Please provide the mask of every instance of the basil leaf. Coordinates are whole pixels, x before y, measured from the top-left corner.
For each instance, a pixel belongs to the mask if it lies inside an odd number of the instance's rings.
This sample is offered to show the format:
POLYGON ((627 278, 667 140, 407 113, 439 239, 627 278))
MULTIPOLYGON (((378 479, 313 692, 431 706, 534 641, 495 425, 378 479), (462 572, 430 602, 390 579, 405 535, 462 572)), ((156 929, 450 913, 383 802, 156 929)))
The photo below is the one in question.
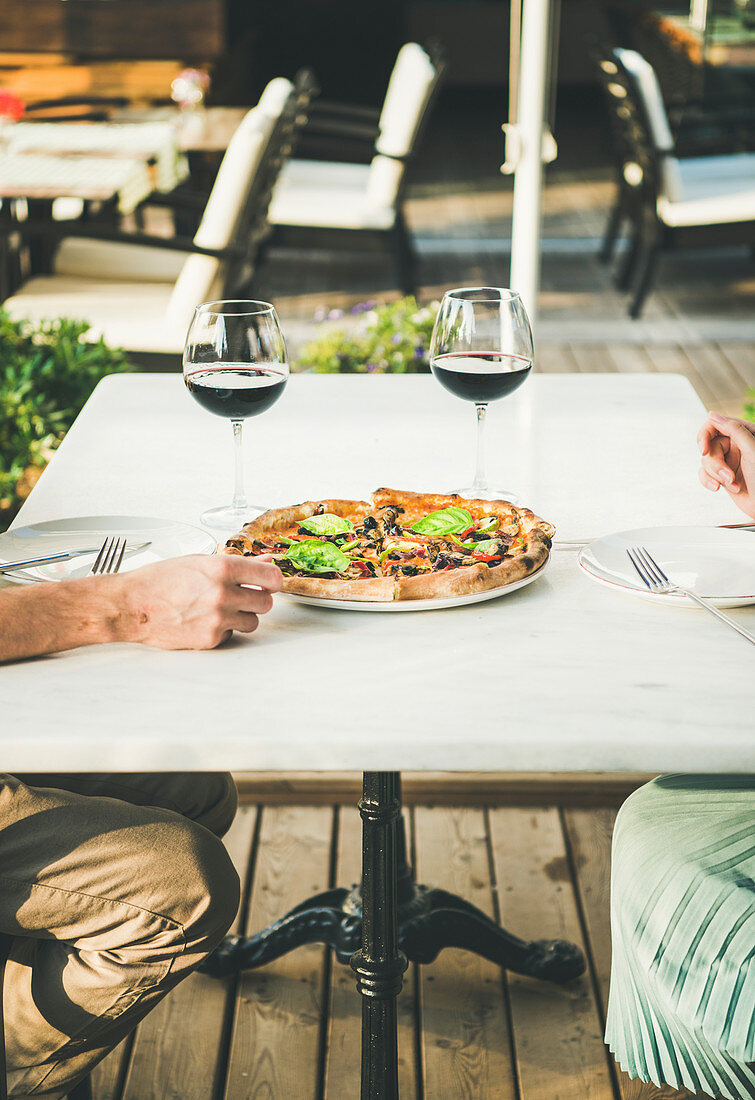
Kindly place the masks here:
POLYGON ((299 526, 313 534, 321 536, 332 536, 353 530, 353 525, 349 520, 330 513, 317 514, 299 522, 299 526))
POLYGON ((297 570, 314 573, 337 572, 342 572, 348 568, 351 559, 332 543, 320 540, 305 540, 294 545, 286 554, 287 560, 293 564, 297 570))
POLYGON ((430 536, 444 536, 465 530, 472 525, 472 515, 464 508, 451 507, 430 513, 414 524, 411 529, 417 533, 430 536))

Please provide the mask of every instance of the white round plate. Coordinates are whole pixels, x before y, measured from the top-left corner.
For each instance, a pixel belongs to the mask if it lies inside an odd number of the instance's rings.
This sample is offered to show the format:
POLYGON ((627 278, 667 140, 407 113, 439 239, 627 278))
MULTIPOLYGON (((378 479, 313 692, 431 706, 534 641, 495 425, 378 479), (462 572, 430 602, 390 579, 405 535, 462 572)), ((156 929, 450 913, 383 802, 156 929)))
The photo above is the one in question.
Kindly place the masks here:
MULTIPOLYGON (((0 533, 0 562, 43 556, 76 549, 99 548, 107 536, 123 536, 136 543, 149 541, 151 545, 140 551, 130 554, 128 548, 120 569, 121 574, 147 564, 186 554, 213 554, 218 544, 208 533, 198 528, 172 520, 127 516, 94 516, 69 518, 38 523, 0 533)), ((96 556, 89 555, 0 575, 21 584, 36 581, 56 581, 87 576, 96 556)))
POLYGON ((644 546, 671 580, 705 598, 713 605, 723 608, 755 604, 755 531, 696 526, 645 528, 615 533, 596 540, 581 550, 578 557, 579 565, 590 578, 607 586, 645 598, 678 606, 694 607, 695 603, 681 594, 660 594, 650 591, 634 570, 627 554, 628 547, 644 546))
POLYGON ((349 610, 367 612, 402 612, 440 610, 468 605, 491 600, 511 593, 532 583, 541 576, 548 564, 549 557, 536 572, 508 585, 491 590, 442 599, 400 600, 388 602, 378 602, 329 599, 289 593, 279 594, 288 599, 313 606, 341 610, 349 610))

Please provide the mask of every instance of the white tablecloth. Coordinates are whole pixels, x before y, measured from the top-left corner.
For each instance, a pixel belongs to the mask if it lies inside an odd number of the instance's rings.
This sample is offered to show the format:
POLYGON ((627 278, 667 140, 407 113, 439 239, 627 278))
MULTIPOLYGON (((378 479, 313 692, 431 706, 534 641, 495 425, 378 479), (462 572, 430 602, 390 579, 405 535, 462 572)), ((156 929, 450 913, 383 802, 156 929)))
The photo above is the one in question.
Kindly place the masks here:
MULTIPOLYGON (((545 576, 515 594, 464 609, 385 615, 321 610, 280 598, 258 632, 213 652, 171 653, 124 645, 90 648, 0 669, 0 753, 5 771, 137 768, 725 771, 755 771, 753 648, 701 611, 654 604, 600 587, 580 573, 574 552, 555 551, 545 576)), ((688 382, 677 375, 534 375, 516 395, 489 408, 490 469, 495 480, 518 487, 523 501, 555 523, 562 538, 586 538, 640 525, 735 522, 742 517, 729 501, 698 486, 695 435, 705 413, 688 382)), ((444 490, 468 480, 473 459, 473 408, 449 396, 428 376, 325 377, 294 376, 278 405, 246 426, 245 459, 251 498, 275 505, 328 496, 362 496, 378 486, 444 490)), ((196 523, 203 508, 226 501, 232 484, 230 424, 199 409, 176 375, 117 376, 101 384, 21 511, 17 524, 76 515, 119 514, 164 516, 196 523)), ((755 608, 731 612, 753 630, 755 608)))
POLYGON ((154 164, 154 188, 164 192, 170 191, 188 175, 188 164, 179 147, 177 128, 169 122, 119 123, 38 123, 16 123, 10 130, 8 152, 77 155, 78 154, 137 159, 154 164))

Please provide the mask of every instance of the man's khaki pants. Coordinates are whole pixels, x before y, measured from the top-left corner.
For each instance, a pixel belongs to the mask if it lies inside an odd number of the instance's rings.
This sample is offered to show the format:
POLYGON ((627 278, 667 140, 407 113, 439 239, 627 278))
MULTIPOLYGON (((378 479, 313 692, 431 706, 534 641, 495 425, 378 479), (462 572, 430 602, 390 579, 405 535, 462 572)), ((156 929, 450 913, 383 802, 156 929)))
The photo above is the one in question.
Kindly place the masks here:
POLYGON ((239 880, 220 838, 229 827, 236 808, 236 791, 230 776, 220 774, 0 776, 0 931, 15 936, 6 970, 3 994, 9 1097, 58 1095, 73 1086, 136 1025, 142 1017, 219 943, 237 913, 239 880))

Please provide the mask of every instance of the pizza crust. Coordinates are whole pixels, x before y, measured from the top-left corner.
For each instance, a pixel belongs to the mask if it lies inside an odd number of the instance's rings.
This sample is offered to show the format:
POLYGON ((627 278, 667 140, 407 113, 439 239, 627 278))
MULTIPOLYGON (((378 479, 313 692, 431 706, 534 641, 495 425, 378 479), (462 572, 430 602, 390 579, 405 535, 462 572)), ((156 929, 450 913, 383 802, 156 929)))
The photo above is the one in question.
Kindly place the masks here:
POLYGON ((304 576, 284 577, 281 591, 286 593, 310 596, 320 598, 366 602, 393 602, 395 581, 390 577, 381 577, 358 579, 327 578, 314 576, 304 576))

